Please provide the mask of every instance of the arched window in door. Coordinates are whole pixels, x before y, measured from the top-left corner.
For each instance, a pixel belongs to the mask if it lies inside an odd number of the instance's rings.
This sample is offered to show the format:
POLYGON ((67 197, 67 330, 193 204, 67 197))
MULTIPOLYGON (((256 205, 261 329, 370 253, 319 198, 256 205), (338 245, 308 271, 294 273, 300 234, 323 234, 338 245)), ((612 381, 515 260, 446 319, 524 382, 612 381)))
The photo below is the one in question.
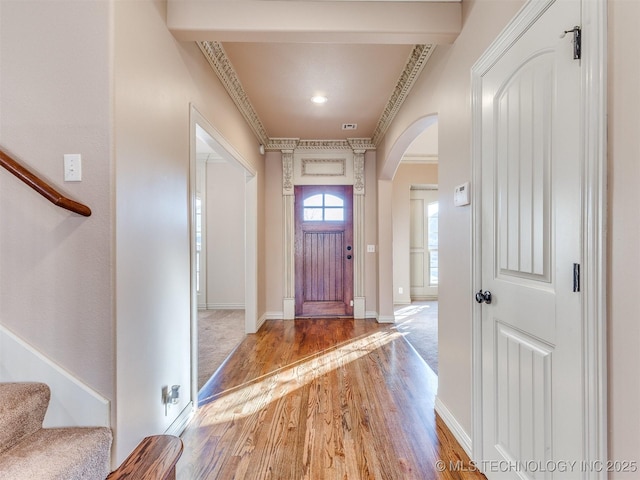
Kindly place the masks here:
POLYGON ((336 195, 325 193, 320 193, 308 197, 303 200, 303 215, 304 221, 344 221, 344 200, 336 195))

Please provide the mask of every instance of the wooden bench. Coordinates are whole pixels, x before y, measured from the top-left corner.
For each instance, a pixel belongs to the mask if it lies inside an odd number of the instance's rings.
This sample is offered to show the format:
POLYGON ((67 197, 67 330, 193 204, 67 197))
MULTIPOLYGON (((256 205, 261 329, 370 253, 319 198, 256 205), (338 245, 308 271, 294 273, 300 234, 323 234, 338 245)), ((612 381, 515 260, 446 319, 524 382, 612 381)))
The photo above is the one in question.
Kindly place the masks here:
POLYGON ((183 444, 181 439, 177 437, 169 435, 158 435, 144 438, 142 441, 126 459, 119 468, 108 475, 107 480, 122 480, 127 479, 134 480, 175 480, 176 476, 175 468, 183 450, 183 444))

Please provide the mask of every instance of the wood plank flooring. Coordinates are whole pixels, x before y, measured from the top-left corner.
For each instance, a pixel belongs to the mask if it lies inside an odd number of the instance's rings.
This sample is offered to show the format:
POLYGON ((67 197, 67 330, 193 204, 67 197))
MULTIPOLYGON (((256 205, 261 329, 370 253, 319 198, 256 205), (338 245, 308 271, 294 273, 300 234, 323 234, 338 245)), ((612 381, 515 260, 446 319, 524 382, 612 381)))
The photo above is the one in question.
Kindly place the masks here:
POLYGON ((249 335, 207 385, 207 390, 202 392, 200 409, 183 435, 184 452, 177 469, 177 480, 222 479, 280 479, 284 480, 367 479, 482 479, 447 429, 433 411, 438 379, 395 328, 369 320, 335 319, 324 318, 289 321, 268 321, 256 335, 249 335))

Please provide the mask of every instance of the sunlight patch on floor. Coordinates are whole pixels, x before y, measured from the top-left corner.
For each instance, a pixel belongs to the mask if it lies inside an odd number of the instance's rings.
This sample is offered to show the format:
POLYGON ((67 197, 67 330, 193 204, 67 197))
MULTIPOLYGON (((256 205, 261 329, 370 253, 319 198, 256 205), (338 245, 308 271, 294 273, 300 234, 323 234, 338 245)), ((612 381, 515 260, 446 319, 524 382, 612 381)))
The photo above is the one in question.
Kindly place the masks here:
POLYGON ((208 421, 200 426, 203 427, 233 421, 257 413, 270 403, 280 399, 301 387, 336 369, 341 368, 348 364, 403 336, 398 331, 380 331, 337 347, 303 360, 299 361, 270 373, 253 381, 225 391, 215 395, 213 400, 202 407, 208 409, 207 415, 208 421))
POLYGON ((420 314, 431 308, 431 306, 429 305, 412 304, 405 307, 400 308, 394 311, 394 314, 397 322, 399 319, 400 321, 412 316, 420 314))

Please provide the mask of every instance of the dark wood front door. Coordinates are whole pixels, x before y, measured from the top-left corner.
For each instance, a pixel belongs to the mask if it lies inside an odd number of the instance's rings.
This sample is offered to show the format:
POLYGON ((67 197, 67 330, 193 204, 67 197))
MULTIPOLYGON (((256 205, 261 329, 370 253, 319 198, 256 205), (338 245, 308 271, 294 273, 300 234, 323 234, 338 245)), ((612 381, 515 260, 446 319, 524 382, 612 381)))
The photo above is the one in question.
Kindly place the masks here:
POLYGON ((295 191, 295 261, 296 295, 296 316, 353 316, 353 265, 352 186, 296 186, 295 191))

